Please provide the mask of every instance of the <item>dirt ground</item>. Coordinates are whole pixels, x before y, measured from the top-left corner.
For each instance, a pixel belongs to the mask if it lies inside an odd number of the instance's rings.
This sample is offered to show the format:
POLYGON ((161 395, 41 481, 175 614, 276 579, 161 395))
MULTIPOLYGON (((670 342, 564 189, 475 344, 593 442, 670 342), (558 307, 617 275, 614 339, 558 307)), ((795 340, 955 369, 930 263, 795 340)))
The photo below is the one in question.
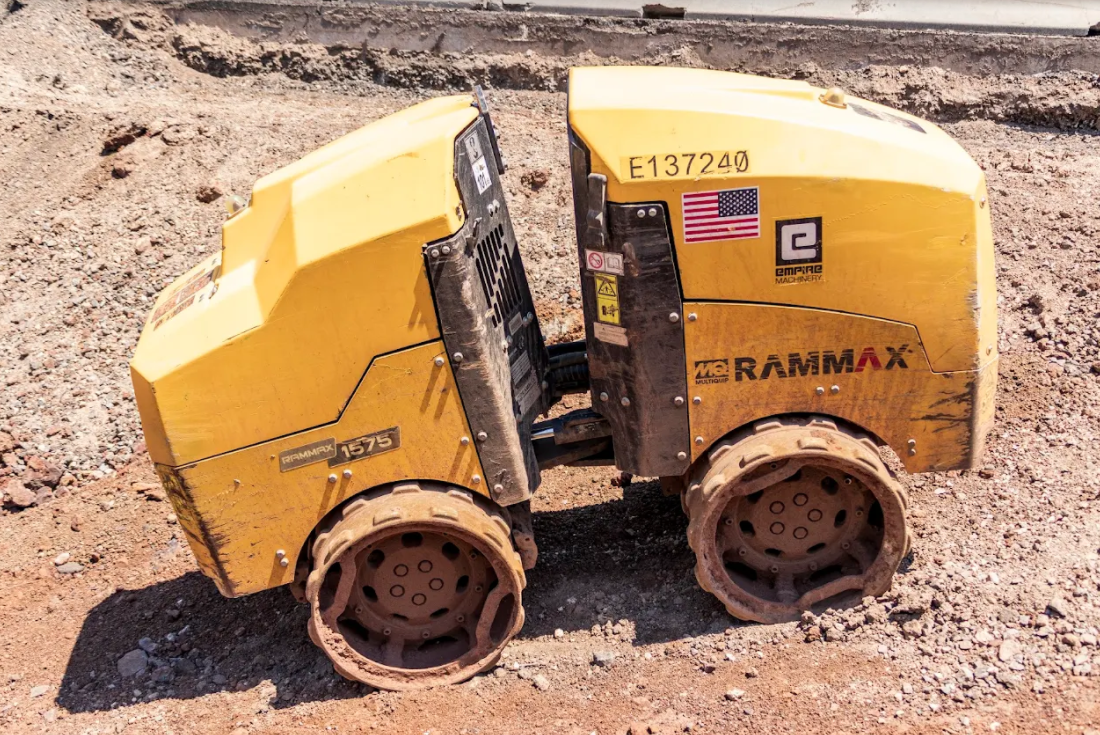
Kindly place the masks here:
MULTIPOLYGON (((154 8, 69 0, 2 0, 0 14, 0 484, 0 731, 23 733, 247 733, 327 730, 394 733, 857 732, 1041 732, 1095 735, 1100 725, 1100 486, 1095 446, 1100 434, 1100 94, 1095 67, 1029 76, 971 73, 886 63, 857 68, 820 61, 794 71, 761 63, 744 71, 793 74, 937 119, 977 159, 989 178, 998 256, 1001 370, 996 427, 980 470, 902 478, 910 493, 915 545, 888 596, 790 625, 739 624, 695 584, 680 504, 649 481, 616 488, 611 470, 561 469, 548 473, 535 503, 539 561, 524 596, 528 623, 496 669, 461 686, 411 693, 375 692, 340 679, 305 634, 306 611, 283 588, 236 600, 223 599, 199 573, 145 455, 126 366, 153 295, 217 246, 225 196, 247 193, 254 179, 371 120, 484 75, 510 169, 504 181, 544 327, 552 338, 575 336, 580 324, 560 73, 580 57, 399 54, 230 37, 219 30, 173 25, 154 8)), ((630 60, 691 65, 704 63, 687 47, 630 60)))

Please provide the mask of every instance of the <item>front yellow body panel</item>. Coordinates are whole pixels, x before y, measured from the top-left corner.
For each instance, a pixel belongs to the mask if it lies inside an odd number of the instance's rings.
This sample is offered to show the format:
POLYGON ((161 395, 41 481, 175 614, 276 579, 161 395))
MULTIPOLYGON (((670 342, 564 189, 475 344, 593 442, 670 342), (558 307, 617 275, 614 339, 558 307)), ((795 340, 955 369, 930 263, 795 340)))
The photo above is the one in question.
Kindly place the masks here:
POLYGON ((982 450, 983 439, 992 422, 996 363, 987 363, 981 370, 933 373, 916 329, 910 325, 874 318, 810 309, 765 305, 688 302, 684 311, 696 316, 685 324, 685 341, 689 369, 690 423, 693 440, 693 460, 699 457, 715 441, 734 428, 768 416, 789 413, 819 413, 843 419, 875 434, 894 449, 911 473, 970 466, 982 450))
POLYGON ((478 117, 468 95, 434 99, 365 127, 256 182, 250 206, 223 225, 223 250, 162 293, 137 346, 131 369, 149 452, 156 463, 169 466, 183 465, 337 420, 373 357, 440 337, 421 249, 425 244, 457 232, 464 216, 454 178, 454 139, 478 117))
POLYGON ((435 359, 446 354, 442 341, 435 341, 375 359, 338 422, 177 468, 158 466, 158 473, 175 492, 170 493, 178 517, 203 572, 214 579, 224 595, 237 596, 291 582, 302 545, 324 515, 350 497, 377 486, 409 479, 441 481, 485 494, 484 482, 474 482, 474 475, 484 476, 473 444, 461 440, 471 435, 448 361, 437 367, 435 359), (327 461, 320 460, 282 472, 280 454, 330 439, 343 442, 394 427, 400 430, 399 447, 331 468, 327 461), (277 551, 282 550, 289 563, 282 567, 277 551))
MULTIPOLYGON (((573 69, 570 79, 569 117, 571 129, 589 151, 591 172, 608 176, 608 201, 619 202, 667 202, 684 299, 785 304, 863 314, 916 326, 934 372, 974 371, 996 360, 996 302, 992 239, 983 173, 955 141, 929 122, 852 97, 844 109, 821 102, 822 90, 804 83, 701 70, 633 67, 573 69), (756 186, 759 194, 759 237, 684 243, 683 194, 731 189, 756 186), (822 217, 823 266, 820 280, 778 284, 776 221, 822 217), (705 175, 699 162, 705 153, 713 160, 705 175), (730 155, 725 170, 717 168, 723 154, 730 155)), ((810 335, 809 329, 792 323, 786 327, 810 335)))

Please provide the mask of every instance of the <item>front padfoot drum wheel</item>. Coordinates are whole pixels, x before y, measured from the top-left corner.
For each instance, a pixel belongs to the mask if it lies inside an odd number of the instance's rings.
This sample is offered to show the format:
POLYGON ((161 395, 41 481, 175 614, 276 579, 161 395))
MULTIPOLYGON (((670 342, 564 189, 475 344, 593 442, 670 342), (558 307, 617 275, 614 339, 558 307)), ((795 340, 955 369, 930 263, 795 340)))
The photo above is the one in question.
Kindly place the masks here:
POLYGON ((354 499, 320 530, 313 545, 313 565, 306 584, 306 597, 311 606, 309 632, 314 642, 324 650, 342 676, 384 689, 411 689, 460 682, 492 666, 524 622, 521 594, 526 582, 519 555, 512 546, 509 527, 502 512, 487 501, 465 490, 426 483, 407 483, 383 494, 354 499))
POLYGON ((802 611, 850 605, 885 592, 909 546, 905 515, 907 499, 869 437, 826 418, 766 420, 717 444, 693 474, 683 501, 689 516, 689 542, 696 554, 696 576, 701 586, 719 598, 734 617, 768 623, 797 620, 802 611))

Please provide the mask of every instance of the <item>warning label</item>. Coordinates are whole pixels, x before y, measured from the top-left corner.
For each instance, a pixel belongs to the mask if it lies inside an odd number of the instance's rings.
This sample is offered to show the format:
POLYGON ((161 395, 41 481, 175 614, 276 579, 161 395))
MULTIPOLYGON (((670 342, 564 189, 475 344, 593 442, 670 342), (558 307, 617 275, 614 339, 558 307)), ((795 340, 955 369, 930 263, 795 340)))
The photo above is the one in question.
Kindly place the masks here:
POLYGON ((586 250, 586 265, 589 270, 595 272, 604 272, 619 275, 623 275, 623 254, 590 250, 586 250))
POLYGON ((610 324, 620 325, 619 295, 617 278, 615 275, 596 273, 595 278, 597 313, 598 321, 610 324))

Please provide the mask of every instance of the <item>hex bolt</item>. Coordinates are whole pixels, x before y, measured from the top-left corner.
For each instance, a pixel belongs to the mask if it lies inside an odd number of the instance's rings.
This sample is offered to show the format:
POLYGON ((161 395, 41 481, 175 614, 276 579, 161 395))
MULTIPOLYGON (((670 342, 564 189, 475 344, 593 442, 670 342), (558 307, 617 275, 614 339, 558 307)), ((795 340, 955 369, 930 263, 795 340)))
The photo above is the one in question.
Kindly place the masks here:
POLYGON ((471 482, 476 485, 481 483, 481 478, 479 474, 474 474, 471 478, 471 482))
POLYGON ((457 363, 459 363, 463 361, 463 355, 461 352, 457 352, 452 355, 452 359, 457 363))
POLYGON ((483 431, 479 431, 476 436, 479 442, 485 442, 488 438, 488 434, 483 431))
POLYGON ((630 405, 630 400, 628 397, 624 396, 620 399, 620 402, 622 406, 626 407, 630 405))
POLYGON ((282 558, 286 556, 285 550, 282 549, 278 549, 275 553, 276 557, 281 559, 282 558))
POLYGON ((349 469, 345 469, 342 474, 345 479, 349 479, 351 478, 353 474, 351 470, 349 469))
POLYGON ((675 312, 670 313, 668 318, 671 323, 675 323, 679 322, 680 318, 679 314, 675 312))
POLYGON ((338 478, 335 474, 330 474, 328 477, 328 482, 332 484, 336 483, 338 478))
POLYGON ((701 436, 696 436, 694 441, 696 445, 702 445, 704 442, 704 438, 701 436))
POLYGON ((912 438, 907 441, 908 451, 908 456, 913 456, 917 453, 916 444, 916 440, 912 438))
POLYGON ((441 249, 442 255, 446 255, 450 254, 451 250, 450 246, 444 245, 441 249))
POLYGON ((825 392, 825 388, 823 386, 820 386, 816 387, 815 392, 818 395, 824 395, 825 392))
POLYGON ((676 396, 673 400, 674 405, 678 407, 683 406, 685 402, 683 396, 676 396))
POLYGON ((601 392, 599 396, 601 401, 605 401, 605 402, 609 400, 609 395, 605 392, 601 392))
POLYGON ((677 459, 682 461, 687 459, 687 455, 685 451, 681 451, 677 453, 677 459))
POLYGON ((688 320, 692 322, 696 321, 698 319, 698 315, 693 312, 688 314, 688 320))
POLYGON ((470 444, 470 440, 468 436, 462 436, 460 440, 460 444, 463 446, 467 446, 470 444))
POLYGON ((438 356, 434 359, 434 363, 437 367, 441 367, 444 365, 445 361, 443 357, 439 356, 438 356))
POLYGON ((830 393, 834 395, 838 394, 840 391, 840 387, 837 385, 832 385, 830 388, 830 393))
POLYGON ((694 405, 699 405, 702 403, 702 399, 700 396, 697 396, 693 397, 692 401, 694 405))
POLYGON ((648 215, 651 217, 656 217, 658 212, 656 208, 650 208, 648 211, 648 215))
POLYGON ((498 494, 503 492, 504 488, 503 484, 498 483, 493 486, 493 488, 494 492, 498 494))
POLYGON ((639 209, 638 208, 637 213, 638 218, 643 218, 647 215, 645 209, 639 209))
POLYGON ((282 557, 279 562, 281 567, 285 567, 284 568, 289 566, 289 561, 286 557, 282 557))
POLYGON ((438 258, 440 254, 438 249, 432 249, 430 252, 430 256, 433 258, 438 258))

